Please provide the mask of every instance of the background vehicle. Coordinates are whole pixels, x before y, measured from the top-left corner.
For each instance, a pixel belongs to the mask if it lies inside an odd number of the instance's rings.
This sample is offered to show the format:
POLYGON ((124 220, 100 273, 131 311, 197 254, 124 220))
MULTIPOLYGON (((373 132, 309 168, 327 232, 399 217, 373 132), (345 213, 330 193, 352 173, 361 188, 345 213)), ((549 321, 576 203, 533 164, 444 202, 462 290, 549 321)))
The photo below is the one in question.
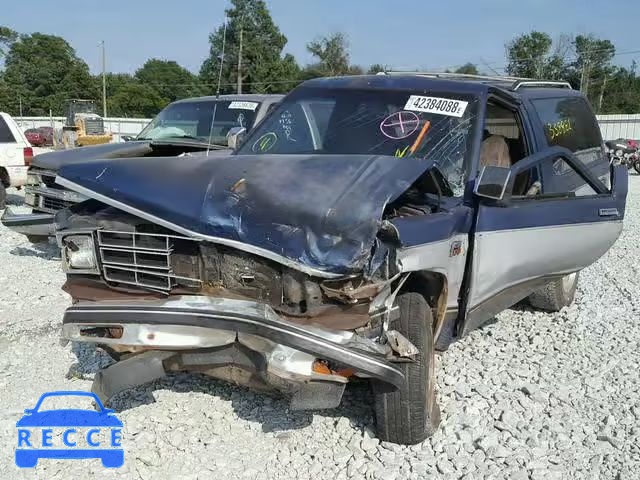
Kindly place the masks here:
POLYGON ((625 166, 610 166, 597 121, 585 97, 566 83, 495 77, 405 73, 313 79, 295 88, 231 155, 190 157, 186 162, 142 158, 134 162, 96 161, 63 166, 56 182, 92 199, 57 214, 57 236, 67 277, 65 290, 74 299, 63 319, 63 339, 104 345, 119 361, 96 375, 92 389, 105 400, 124 388, 159 378, 168 370, 197 371, 251 387, 276 389, 291 398, 291 409, 335 408, 351 376, 371 379, 379 438, 406 445, 421 442, 437 428, 440 416, 435 394, 434 353, 523 299, 539 309, 555 311, 573 303, 580 271, 603 255, 620 236, 625 210, 628 175, 625 166))
POLYGON ((103 118, 96 113, 96 107, 95 102, 90 100, 72 99, 67 105, 66 123, 62 130, 62 142, 65 148, 72 148, 77 146, 98 145, 112 142, 113 135, 105 130, 103 118))
POLYGON ((37 129, 41 134, 44 138, 45 141, 44 146, 53 146, 54 144, 54 136, 55 132, 53 127, 48 126, 44 126, 42 127, 38 127, 37 129))
POLYGON ((35 154, 48 151, 32 146, 13 118, 7 113, 0 112, 0 209, 5 208, 6 196, 6 189, 10 187, 21 188, 27 182, 27 170, 35 154))
POLYGON ((29 142, 33 146, 44 146, 46 142, 45 135, 44 137, 43 133, 38 129, 33 128, 25 130, 25 136, 29 142))
POLYGON ((634 140, 617 139, 605 142, 605 144, 609 151, 609 155, 613 163, 624 165, 629 169, 633 169, 640 175, 640 156, 638 152, 638 143, 634 140))
MULTIPOLYGON (((137 137, 126 142, 93 146, 76 149, 57 151, 35 157, 26 179, 25 203, 32 208, 32 214, 16 215, 9 208, 2 217, 2 223, 13 230, 26 235, 33 242, 42 241, 53 233, 53 215, 58 211, 86 199, 83 195, 66 189, 55 183, 56 174, 61 166, 93 159, 172 156, 203 154, 217 154, 221 150, 229 149, 228 140, 235 142, 247 130, 251 130, 283 96, 280 95, 225 95, 218 97, 201 97, 177 101, 167 106, 137 137)), ((23 173, 26 178, 26 166, 23 173)))

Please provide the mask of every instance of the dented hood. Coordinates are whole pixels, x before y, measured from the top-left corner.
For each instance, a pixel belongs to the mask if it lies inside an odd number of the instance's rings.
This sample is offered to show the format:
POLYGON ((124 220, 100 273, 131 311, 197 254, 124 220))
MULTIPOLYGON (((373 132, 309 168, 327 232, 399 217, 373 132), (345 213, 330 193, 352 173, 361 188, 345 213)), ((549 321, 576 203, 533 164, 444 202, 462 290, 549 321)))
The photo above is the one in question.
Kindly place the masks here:
POLYGON ((368 266, 386 204, 399 196, 430 167, 431 162, 424 159, 358 155, 234 155, 230 156, 167 158, 140 158, 123 161, 103 160, 63 166, 58 175, 58 183, 105 203, 193 237, 229 245, 267 257, 311 274, 348 274, 362 271, 368 266))
POLYGON ((33 159, 32 164, 35 167, 56 171, 65 165, 84 162, 94 159, 122 158, 142 156, 152 151, 149 141, 134 141, 122 143, 111 143, 72 149, 55 151, 38 155, 33 159))

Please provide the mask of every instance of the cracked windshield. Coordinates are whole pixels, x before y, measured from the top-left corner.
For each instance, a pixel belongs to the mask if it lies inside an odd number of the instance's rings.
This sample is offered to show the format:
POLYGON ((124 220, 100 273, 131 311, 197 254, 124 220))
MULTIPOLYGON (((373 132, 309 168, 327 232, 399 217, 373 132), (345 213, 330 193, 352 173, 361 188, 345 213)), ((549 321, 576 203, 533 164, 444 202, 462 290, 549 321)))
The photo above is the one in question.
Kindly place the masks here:
POLYGON ((239 127, 250 128, 254 121, 260 103, 249 101, 205 101, 203 102, 195 102, 175 103, 170 105, 164 110, 139 134, 138 139, 161 140, 188 139, 227 147, 227 135, 232 128, 239 127))
POLYGON ((239 154, 363 154, 423 158, 431 160, 441 172, 456 196, 462 195, 464 188, 464 175, 467 155, 470 150, 477 101, 471 96, 442 92, 428 96, 415 95, 411 92, 344 89, 302 88, 288 97, 244 143, 239 154))

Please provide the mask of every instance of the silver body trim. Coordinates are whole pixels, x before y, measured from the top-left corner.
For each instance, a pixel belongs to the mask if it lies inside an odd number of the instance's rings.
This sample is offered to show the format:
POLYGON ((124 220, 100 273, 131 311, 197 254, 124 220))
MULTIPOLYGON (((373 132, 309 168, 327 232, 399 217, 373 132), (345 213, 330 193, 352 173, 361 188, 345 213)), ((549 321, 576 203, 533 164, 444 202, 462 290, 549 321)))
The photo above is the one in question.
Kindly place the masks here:
POLYGON ((460 234, 447 239, 440 241, 408 248, 398 249, 397 254, 398 262, 403 273, 418 271, 432 271, 444 275, 447 280, 447 308, 458 308, 459 293, 464 276, 467 252, 469 247, 468 234, 460 234), (461 254, 454 256, 450 256, 451 248, 455 242, 460 242, 461 248, 461 254))
POLYGON ((55 232, 54 215, 47 213, 18 214, 13 212, 11 208, 7 207, 4 212, 1 219, 3 225, 15 232, 25 235, 44 236, 52 236, 55 232))
POLYGON ((622 221, 613 221, 534 228, 493 231, 476 234, 470 290, 468 306, 472 309, 507 288, 537 278, 552 275, 564 275, 578 271, 588 266, 603 255, 614 243, 622 231, 622 221))

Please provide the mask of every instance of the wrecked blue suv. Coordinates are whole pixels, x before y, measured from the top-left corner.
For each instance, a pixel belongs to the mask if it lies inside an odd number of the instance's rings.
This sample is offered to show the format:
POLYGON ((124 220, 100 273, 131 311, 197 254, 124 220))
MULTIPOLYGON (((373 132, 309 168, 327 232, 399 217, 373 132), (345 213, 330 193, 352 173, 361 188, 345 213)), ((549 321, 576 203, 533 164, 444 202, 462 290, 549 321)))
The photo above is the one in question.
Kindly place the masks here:
POLYGON ((120 361, 96 374, 93 389, 104 401, 119 391, 162 377, 168 371, 196 371, 252 388, 277 390, 290 397, 292 409, 336 408, 348 382, 366 378, 373 386, 379 438, 405 444, 418 443, 435 431, 441 417, 434 393, 434 353, 523 299, 540 308, 555 311, 573 302, 579 272, 608 251, 621 232, 627 189, 626 168, 610 166, 595 117, 585 97, 565 83, 436 74, 387 74, 310 80, 293 90, 229 156, 90 161, 62 167, 55 182, 90 199, 56 215, 56 227, 67 279, 64 288, 75 300, 63 319, 64 339, 98 344, 120 361))

